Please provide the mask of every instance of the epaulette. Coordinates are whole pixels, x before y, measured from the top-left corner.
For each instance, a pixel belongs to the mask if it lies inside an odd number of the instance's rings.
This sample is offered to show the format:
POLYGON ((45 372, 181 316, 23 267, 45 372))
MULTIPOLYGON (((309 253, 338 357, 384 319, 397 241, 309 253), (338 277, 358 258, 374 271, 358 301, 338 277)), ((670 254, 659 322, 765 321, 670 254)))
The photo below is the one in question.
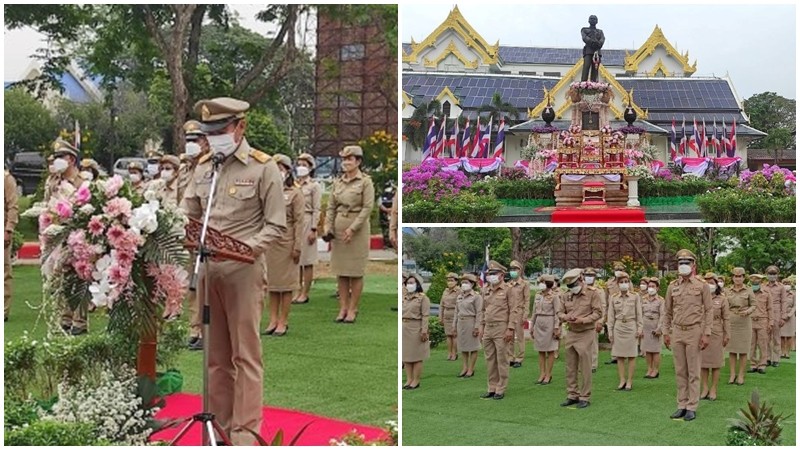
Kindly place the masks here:
POLYGON ((592 290, 596 290, 598 289, 594 286, 587 286, 586 285, 587 289, 592 290))
POLYGON ((201 164, 203 164, 209 161, 212 157, 213 156, 211 152, 209 152, 202 156, 198 161, 198 165, 201 164))
POLYGON ((259 162, 263 164, 267 163, 271 158, 269 155, 261 151, 252 148, 249 154, 252 158, 259 162))

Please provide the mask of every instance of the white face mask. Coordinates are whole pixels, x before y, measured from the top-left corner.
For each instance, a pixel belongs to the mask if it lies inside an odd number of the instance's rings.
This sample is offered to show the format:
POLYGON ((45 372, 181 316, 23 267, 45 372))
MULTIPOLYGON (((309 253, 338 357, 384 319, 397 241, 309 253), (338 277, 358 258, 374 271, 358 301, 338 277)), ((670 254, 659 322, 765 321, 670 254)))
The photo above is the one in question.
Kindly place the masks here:
POLYGON ((628 291, 629 287, 629 283, 620 283, 619 285, 619 289, 623 292, 624 292, 628 291))
POLYGON ((417 286, 416 282, 409 282, 411 283, 407 283, 406 286, 407 291, 412 292, 416 292, 417 288, 417 286))
POLYGON ((645 285, 640 285, 640 291, 643 292, 647 290, 647 286, 645 285))
POLYGON ((200 145, 194 142, 187 142, 185 148, 185 152, 187 156, 193 158, 200 154, 201 150, 201 149, 200 145))
POLYGON ((651 295, 655 295, 658 289, 650 287, 647 289, 648 294, 651 295))
POLYGON ((87 181, 92 181, 94 177, 93 172, 83 171, 79 173, 81 177, 82 178, 87 181))
POLYGON ((226 156, 233 154, 236 150, 238 146, 235 141, 233 133, 227 133, 229 134, 215 135, 208 135, 207 139, 213 153, 221 153, 226 156))
POLYGON ((708 283, 710 290, 713 294, 716 291, 717 287, 716 283, 708 283))
POLYGON ((590 285, 594 283, 595 277, 591 276, 585 276, 584 279, 586 283, 590 285))
POLYGON ((62 173, 68 169, 69 165, 69 164, 65 159, 61 158, 56 158, 53 163, 53 169, 55 173, 62 173))
POLYGON ((720 288, 724 288, 725 285, 724 282, 718 282, 717 284, 720 288))
POLYGON ((472 287, 470 283, 462 283, 461 286, 461 290, 465 292, 471 291, 472 289, 472 287))
POLYGON ((687 264, 682 264, 678 266, 678 270, 679 274, 685 276, 691 274, 692 268, 691 270, 691 265, 687 264))
POLYGON ((147 166, 147 170, 148 174, 152 175, 156 175, 159 171, 159 165, 157 164, 148 164, 147 166))
POLYGON ((281 176, 283 181, 287 181, 286 180, 288 177, 288 172, 281 170, 281 176))
POLYGON ((491 284, 498 284, 500 280, 499 276, 494 274, 492 275, 487 275, 486 280, 491 284))
POLYGON ((141 182, 141 175, 137 173, 133 174, 130 174, 130 179, 132 183, 138 183, 140 180, 141 182))
POLYGON ((544 283, 539 283, 537 287, 539 291, 542 291, 546 289, 546 284, 544 283))
POLYGON ((579 285, 577 286, 573 286, 575 287, 570 288, 570 292, 573 294, 578 294, 581 290, 581 286, 579 285))
POLYGON ((165 169, 167 170, 161 170, 160 174, 162 179, 168 182, 173 180, 174 178, 174 170, 170 169, 165 169))
POLYGON ((297 176, 302 178, 308 176, 310 173, 310 169, 304 166, 297 166, 296 169, 297 176))

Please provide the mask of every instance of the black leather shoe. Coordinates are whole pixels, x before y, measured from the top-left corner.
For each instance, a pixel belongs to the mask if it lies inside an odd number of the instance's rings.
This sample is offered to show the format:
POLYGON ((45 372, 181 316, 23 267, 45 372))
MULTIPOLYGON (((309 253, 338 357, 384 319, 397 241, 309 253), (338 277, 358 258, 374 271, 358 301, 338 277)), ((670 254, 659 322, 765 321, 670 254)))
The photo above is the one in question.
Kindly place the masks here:
POLYGON ((682 418, 687 414, 687 410, 685 409, 678 409, 677 411, 673 413, 670 417, 672 419, 677 419, 682 418))
POLYGON ((772 363, 772 367, 776 367, 775 368, 779 367, 779 363, 777 361, 772 363))
POLYGON ((411 389, 410 385, 404 385, 402 389, 404 390, 408 390, 411 389))
POLYGON ((516 368, 520 368, 522 367, 522 363, 520 362, 515 362, 513 366, 511 367, 516 368))
POLYGON ((580 400, 567 398, 568 399, 564 402, 560 404, 560 406, 565 407, 580 403, 579 402, 579 401, 580 400))
POLYGON ((653 377, 651 377, 655 379, 659 378, 660 372, 658 373, 653 377))
POLYGON ((772 360, 767 360, 767 361, 766 365, 769 366, 773 365, 772 364, 772 360))
POLYGON ((596 373, 597 369, 595 368, 593 368, 592 371, 592 373, 596 373))
POLYGON ((194 344, 189 345, 189 350, 195 351, 199 350, 203 350, 203 339, 198 337, 197 342, 196 340, 194 344))
POLYGON ((62 330, 66 332, 70 332, 70 331, 72 327, 71 325, 62 324, 61 326, 62 330))
POLYGON ((474 376, 474 373, 470 374, 468 374, 463 377, 465 378, 470 378, 474 376))
POLYGON ((492 398, 495 400, 502 400, 504 398, 504 394, 495 394, 492 398))
POLYGON ((582 409, 588 407, 590 404, 590 402, 581 400, 582 401, 579 401, 576 407, 577 408, 582 409))
POLYGON ((193 336, 189 338, 187 345, 191 347, 199 338, 199 336, 193 336))
POLYGON ((276 329, 277 328, 270 328, 272 329, 267 329, 261 332, 261 335, 264 336, 269 335, 273 335, 276 329))
POLYGON ((690 421, 695 419, 696 417, 696 413, 693 411, 687 410, 683 418, 684 421, 690 421))
POLYGON ((488 392, 480 396, 480 398, 485 399, 489 399, 494 397, 495 395, 495 393, 493 392, 488 392))
POLYGON ((754 373, 758 372, 758 368, 752 368, 747 372, 754 373))
POLYGON ((459 378, 463 378, 466 374, 466 372, 462 372, 464 373, 460 373, 457 377, 459 378))
POLYGON ((617 360, 611 360, 604 363, 604 364, 608 365, 617 364, 617 360))
POLYGON ((409 390, 413 390, 418 389, 421 385, 422 384, 418 384, 414 386, 409 386, 409 390))
POLYGON ((759 374, 766 374, 766 372, 765 368, 759 368, 758 371, 759 374))
POLYGON ((509 367, 515 367, 515 362, 511 361, 513 362, 509 362, 509 367))
POLYGON ((78 328, 72 327, 70 334, 73 336, 77 336, 88 333, 88 329, 86 328, 78 328))

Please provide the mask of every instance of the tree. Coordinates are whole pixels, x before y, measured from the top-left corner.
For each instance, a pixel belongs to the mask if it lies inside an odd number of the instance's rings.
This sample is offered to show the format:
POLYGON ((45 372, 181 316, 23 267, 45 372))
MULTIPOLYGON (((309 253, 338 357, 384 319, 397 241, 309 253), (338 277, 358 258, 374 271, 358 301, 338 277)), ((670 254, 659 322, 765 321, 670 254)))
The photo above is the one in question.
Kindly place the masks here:
POLYGON ((259 111, 250 111, 247 116, 247 129, 246 134, 248 142, 253 147, 270 154, 283 153, 293 158, 295 156, 292 150, 289 146, 284 133, 277 127, 272 119, 269 115, 259 111))
POLYGON ((58 134, 58 127, 55 120, 47 109, 38 101, 22 88, 13 88, 5 91, 4 104, 4 145, 6 157, 11 158, 17 151, 45 151, 58 134))
POLYGON ((482 266, 484 261, 485 249, 485 245, 489 245, 490 258, 496 260, 504 265, 510 263, 511 259, 511 234, 508 228, 458 228, 457 233, 466 257, 467 266, 482 266))
POLYGON ((698 274, 706 270, 710 270, 715 267, 717 257, 722 249, 722 240, 716 228, 706 227, 691 227, 687 228, 661 228, 658 233, 658 238, 665 246, 669 251, 676 252, 682 249, 687 249, 695 253, 697 270, 698 274))
POLYGON ((571 228, 529 228, 511 227, 512 252, 512 257, 526 267, 529 260, 534 258, 541 254, 559 239, 569 234, 571 228))
POLYGON ((411 258, 415 260, 418 266, 422 269, 434 272, 437 270, 439 263, 445 253, 456 253, 461 252, 461 244, 455 229, 447 228, 424 228, 422 233, 416 236, 404 235, 404 251, 411 258))
POLYGON ((442 117, 441 103, 437 100, 432 100, 429 102, 422 102, 417 105, 411 117, 407 121, 403 131, 403 134, 414 149, 420 149, 424 144, 428 131, 431 117, 442 117))
POLYGON ((746 227, 744 228, 721 228, 719 232, 721 237, 723 250, 728 253, 719 259, 718 267, 726 271, 734 267, 743 267, 749 273, 763 273, 767 266, 775 264, 786 276, 796 272, 796 237, 794 228, 772 228, 746 227))
POLYGON ((493 119, 495 123, 499 124, 501 118, 505 118, 507 122, 509 119, 516 120, 519 115, 518 109, 512 104, 503 100, 501 94, 497 92, 495 92, 490 103, 482 105, 478 110, 478 114, 488 113, 493 119))
POLYGON ((743 102, 744 110, 748 113, 751 126, 764 132, 768 135, 752 143, 752 147, 773 150, 775 162, 782 158, 783 150, 793 148, 795 143, 793 135, 796 129, 796 101, 782 97, 773 92, 764 92, 752 96, 743 102))

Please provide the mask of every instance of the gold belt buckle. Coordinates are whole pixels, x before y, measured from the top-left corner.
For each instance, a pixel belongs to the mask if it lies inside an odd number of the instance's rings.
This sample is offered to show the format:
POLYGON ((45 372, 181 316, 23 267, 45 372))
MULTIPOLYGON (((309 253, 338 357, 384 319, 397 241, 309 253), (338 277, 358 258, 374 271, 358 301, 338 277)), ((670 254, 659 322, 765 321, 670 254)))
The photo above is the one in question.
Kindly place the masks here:
POLYGON ((623 318, 622 321, 622 323, 627 323, 627 319, 623 318))
POLYGON ((687 331, 688 329, 688 327, 684 325, 680 325, 680 329, 683 331, 687 331))

